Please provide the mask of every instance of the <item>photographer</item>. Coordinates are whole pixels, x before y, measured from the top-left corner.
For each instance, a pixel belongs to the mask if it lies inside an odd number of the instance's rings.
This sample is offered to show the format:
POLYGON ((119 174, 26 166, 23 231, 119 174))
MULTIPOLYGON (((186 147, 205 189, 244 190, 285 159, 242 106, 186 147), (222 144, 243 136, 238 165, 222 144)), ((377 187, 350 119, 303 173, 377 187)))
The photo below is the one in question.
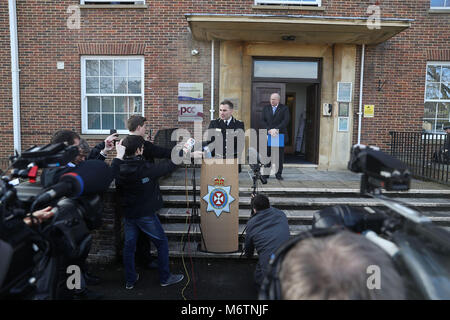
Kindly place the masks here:
POLYGON ((174 171, 177 167, 172 161, 168 160, 155 164, 143 158, 145 139, 139 135, 130 135, 116 144, 117 156, 111 161, 118 192, 120 196, 122 210, 124 215, 125 239, 123 257, 125 267, 126 289, 133 289, 140 276, 135 271, 135 252, 138 232, 141 231, 148 235, 157 248, 158 254, 158 264, 160 283, 162 287, 178 283, 185 277, 181 274, 171 274, 169 270, 169 262, 168 241, 156 213, 163 206, 163 202, 158 182, 158 178, 174 171))
POLYGON ((405 299, 405 288, 401 277, 397 271, 391 259, 383 250, 361 235, 348 231, 341 231, 335 234, 324 237, 309 237, 300 241, 287 252, 281 263, 279 278, 281 289, 281 298, 287 300, 336 300, 380 300, 405 299), (369 271, 371 266, 379 269, 379 287, 369 288, 368 279, 371 275, 369 271))
POLYGON ((245 246, 244 248, 245 254, 249 259, 253 256, 255 247, 259 257, 254 276, 258 287, 261 285, 263 279, 267 272, 268 264, 270 258, 283 243, 288 240, 290 235, 288 221, 284 212, 270 206, 269 200, 265 195, 257 194, 251 200, 252 215, 247 224, 247 231, 245 239, 245 246))
MULTIPOLYGON (((81 139, 77 133, 72 130, 57 130, 52 137, 51 142, 52 144, 59 143, 65 143, 70 146, 78 146, 80 152, 74 160, 63 167, 44 169, 41 176, 41 184, 47 188, 57 183, 62 175, 72 171, 79 165, 86 160, 86 143, 80 145, 81 139)), ((96 285, 100 283, 100 278, 89 272, 86 263, 87 255, 78 261, 73 262, 80 267, 82 271, 82 280, 81 282, 82 288, 74 291, 73 299, 98 299, 102 297, 102 295, 87 289, 86 285, 96 285)), ((106 153, 114 148, 114 143, 113 141, 116 137, 116 135, 111 135, 105 139, 105 140, 103 149, 98 153, 91 151, 88 157, 89 160, 106 160, 106 153)))

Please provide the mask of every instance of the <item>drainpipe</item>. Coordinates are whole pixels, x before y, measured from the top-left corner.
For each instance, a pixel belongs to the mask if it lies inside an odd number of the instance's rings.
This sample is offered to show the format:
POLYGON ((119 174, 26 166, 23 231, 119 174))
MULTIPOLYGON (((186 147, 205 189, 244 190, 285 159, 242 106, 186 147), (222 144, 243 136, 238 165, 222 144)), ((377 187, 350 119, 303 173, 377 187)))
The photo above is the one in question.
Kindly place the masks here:
POLYGON ((21 153, 21 141, 20 118, 20 96, 19 77, 18 50, 17 26, 16 4, 15 0, 9 0, 9 13, 10 35, 11 61, 12 83, 12 91, 13 113, 13 126, 14 146, 14 150, 17 150, 17 152, 21 153))
POLYGON ((361 61, 361 65, 360 82, 360 93, 359 100, 358 125, 358 144, 360 144, 361 140, 361 131, 362 111, 362 106, 363 86, 364 67, 365 49, 365 44, 362 45, 361 61))
POLYGON ((214 40, 211 40, 211 97, 210 114, 211 120, 214 120, 214 53, 214 40))

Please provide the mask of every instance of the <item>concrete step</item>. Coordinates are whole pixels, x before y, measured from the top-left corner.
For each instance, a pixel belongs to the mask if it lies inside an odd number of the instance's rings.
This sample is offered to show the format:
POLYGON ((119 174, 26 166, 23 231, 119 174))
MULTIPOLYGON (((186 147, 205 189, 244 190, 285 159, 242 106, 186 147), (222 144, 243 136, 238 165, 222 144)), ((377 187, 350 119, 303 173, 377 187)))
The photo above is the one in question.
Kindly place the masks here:
MULTIPOLYGON (((384 207, 384 205, 378 200, 371 198, 365 198, 341 197, 337 198, 323 197, 286 197, 281 196, 277 197, 271 197, 271 205, 280 209, 304 209, 317 210, 325 207, 344 204, 361 207, 362 206, 367 206, 384 207)), ((450 211, 450 200, 447 198, 433 198, 419 197, 403 199, 405 198, 392 197, 392 199, 405 202, 421 210, 429 211, 431 210, 438 211, 445 210, 450 211)), ((164 203, 164 207, 186 207, 187 205, 192 208, 193 202, 193 198, 180 195, 163 195, 164 203)), ((239 208, 250 208, 250 197, 245 196, 239 198, 239 208)), ((205 201, 197 197, 197 203, 200 204, 200 201, 205 201)))
MULTIPOLYGON (((158 214, 163 224, 167 224, 171 222, 175 223, 179 223, 186 222, 188 217, 191 216, 192 208, 187 209, 185 208, 175 208, 162 208, 158 214)), ((284 210, 284 212, 288 218, 289 224, 305 224, 310 225, 314 214, 318 210, 284 210)), ((429 212, 423 212, 424 215, 429 217, 433 222, 439 225, 445 225, 450 224, 450 212, 440 211, 433 211, 429 212)), ((250 217, 250 209, 239 209, 239 223, 246 223, 250 217)), ((200 212, 198 216, 201 216, 200 212)))
MULTIPOLYGON (((257 190, 269 196, 269 197, 274 196, 295 197, 302 196, 316 196, 325 195, 328 197, 361 197, 359 189, 351 188, 332 188, 328 187, 318 188, 281 187, 262 187, 257 190)), ((393 197, 410 198, 414 197, 435 198, 448 198, 450 202, 450 189, 437 190, 433 189, 411 189, 406 192, 399 192, 395 191, 383 192, 383 194, 389 197, 393 197)), ((171 186, 165 185, 161 185, 160 188, 163 195, 186 195, 186 189, 188 192, 188 196, 192 197, 193 186, 189 185, 187 187, 178 185, 171 186)), ((250 196, 253 190, 251 186, 239 186, 239 192, 240 196, 250 196)), ((200 196, 200 187, 196 186, 196 193, 197 197, 200 196)))

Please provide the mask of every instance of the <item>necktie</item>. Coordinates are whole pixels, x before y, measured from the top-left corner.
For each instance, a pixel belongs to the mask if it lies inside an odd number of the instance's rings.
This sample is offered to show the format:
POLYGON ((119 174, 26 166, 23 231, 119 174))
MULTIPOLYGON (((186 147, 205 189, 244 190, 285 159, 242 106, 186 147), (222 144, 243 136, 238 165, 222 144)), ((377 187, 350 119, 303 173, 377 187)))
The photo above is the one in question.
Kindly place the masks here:
POLYGON ((277 107, 278 106, 271 107, 273 108, 273 114, 275 114, 277 107))

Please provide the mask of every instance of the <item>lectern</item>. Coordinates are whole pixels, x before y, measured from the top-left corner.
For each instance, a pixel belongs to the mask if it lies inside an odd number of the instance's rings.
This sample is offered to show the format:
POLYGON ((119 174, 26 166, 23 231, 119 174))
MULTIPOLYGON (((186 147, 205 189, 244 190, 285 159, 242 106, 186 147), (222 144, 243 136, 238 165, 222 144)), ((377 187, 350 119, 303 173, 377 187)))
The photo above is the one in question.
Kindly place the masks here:
POLYGON ((201 170, 200 207, 200 220, 204 241, 201 245, 203 251, 214 253, 229 253, 238 251, 239 217, 239 194, 238 163, 238 159, 203 159, 201 170))

